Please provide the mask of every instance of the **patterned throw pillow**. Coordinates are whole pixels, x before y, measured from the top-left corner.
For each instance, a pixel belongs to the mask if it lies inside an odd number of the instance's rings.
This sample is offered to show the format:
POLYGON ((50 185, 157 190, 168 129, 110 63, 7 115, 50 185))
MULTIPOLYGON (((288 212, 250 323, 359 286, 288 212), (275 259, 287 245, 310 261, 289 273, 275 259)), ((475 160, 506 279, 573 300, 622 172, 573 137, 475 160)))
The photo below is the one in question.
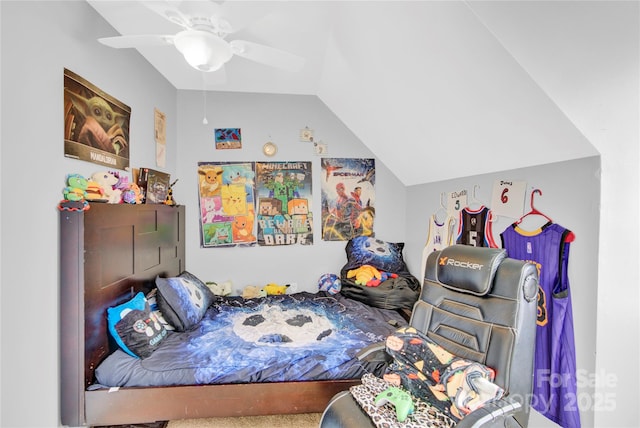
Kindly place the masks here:
POLYGON ((133 299, 118 306, 107 309, 109 331, 123 351, 136 358, 145 358, 151 355, 167 335, 167 331, 152 312, 150 306, 142 292, 139 292, 133 299))
POLYGON ((206 285, 195 276, 187 272, 184 272, 177 277, 169 278, 156 277, 156 280, 158 305, 165 319, 179 331, 189 330, 198 324, 203 317, 207 309, 214 299, 214 297, 206 285))

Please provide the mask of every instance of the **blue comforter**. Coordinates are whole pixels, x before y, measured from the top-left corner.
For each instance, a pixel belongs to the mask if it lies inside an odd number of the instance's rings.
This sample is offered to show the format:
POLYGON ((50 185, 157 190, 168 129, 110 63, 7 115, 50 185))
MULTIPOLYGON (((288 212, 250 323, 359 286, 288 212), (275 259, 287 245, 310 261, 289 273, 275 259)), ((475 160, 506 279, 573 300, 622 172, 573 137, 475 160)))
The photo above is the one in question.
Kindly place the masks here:
POLYGON ((151 357, 140 360, 118 350, 105 359, 96 370, 97 386, 154 386, 340 379, 355 379, 374 369, 365 363, 354 358, 358 351, 370 344, 384 341, 387 336, 406 323, 396 311, 374 308, 339 295, 331 296, 322 292, 315 294, 304 292, 293 294, 246 300, 238 297, 222 297, 212 304, 196 329, 181 333, 171 332, 151 357))

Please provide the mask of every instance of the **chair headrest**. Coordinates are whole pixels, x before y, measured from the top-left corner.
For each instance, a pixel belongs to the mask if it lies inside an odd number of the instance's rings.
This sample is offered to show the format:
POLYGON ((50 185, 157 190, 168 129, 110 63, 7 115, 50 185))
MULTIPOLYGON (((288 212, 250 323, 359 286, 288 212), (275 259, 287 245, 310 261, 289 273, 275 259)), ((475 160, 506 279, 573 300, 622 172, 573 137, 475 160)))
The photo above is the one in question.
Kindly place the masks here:
POLYGON ((505 249, 499 249, 456 244, 445 248, 440 253, 437 258, 436 278, 444 287, 461 292, 482 296, 487 294, 491 289, 496 270, 507 254, 505 249))

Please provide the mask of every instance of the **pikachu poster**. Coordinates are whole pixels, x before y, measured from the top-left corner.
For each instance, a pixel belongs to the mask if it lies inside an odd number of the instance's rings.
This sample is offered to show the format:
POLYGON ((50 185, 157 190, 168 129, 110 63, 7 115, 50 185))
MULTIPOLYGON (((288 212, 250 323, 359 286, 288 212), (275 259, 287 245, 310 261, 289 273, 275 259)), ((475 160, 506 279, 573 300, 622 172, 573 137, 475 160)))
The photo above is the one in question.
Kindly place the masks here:
POLYGON ((201 247, 256 246, 257 240, 254 230, 255 222, 254 198, 255 190, 255 166, 254 162, 234 163, 198 162, 198 185, 201 225, 201 247))

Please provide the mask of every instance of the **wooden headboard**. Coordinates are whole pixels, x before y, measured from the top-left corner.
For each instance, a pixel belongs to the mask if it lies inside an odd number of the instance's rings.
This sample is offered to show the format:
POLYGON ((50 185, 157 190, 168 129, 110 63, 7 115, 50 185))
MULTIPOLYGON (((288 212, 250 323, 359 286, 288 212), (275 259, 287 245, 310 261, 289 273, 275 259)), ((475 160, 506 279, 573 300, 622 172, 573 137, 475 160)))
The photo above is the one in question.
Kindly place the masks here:
POLYGON ((131 298, 139 291, 149 291, 156 276, 175 276, 185 269, 185 208, 151 204, 137 205, 92 203, 88 211, 60 211, 60 291, 61 407, 63 424, 75 425, 83 421, 84 403, 84 390, 94 382, 94 369, 116 347, 108 332, 106 313, 107 308, 122 303, 131 298))

